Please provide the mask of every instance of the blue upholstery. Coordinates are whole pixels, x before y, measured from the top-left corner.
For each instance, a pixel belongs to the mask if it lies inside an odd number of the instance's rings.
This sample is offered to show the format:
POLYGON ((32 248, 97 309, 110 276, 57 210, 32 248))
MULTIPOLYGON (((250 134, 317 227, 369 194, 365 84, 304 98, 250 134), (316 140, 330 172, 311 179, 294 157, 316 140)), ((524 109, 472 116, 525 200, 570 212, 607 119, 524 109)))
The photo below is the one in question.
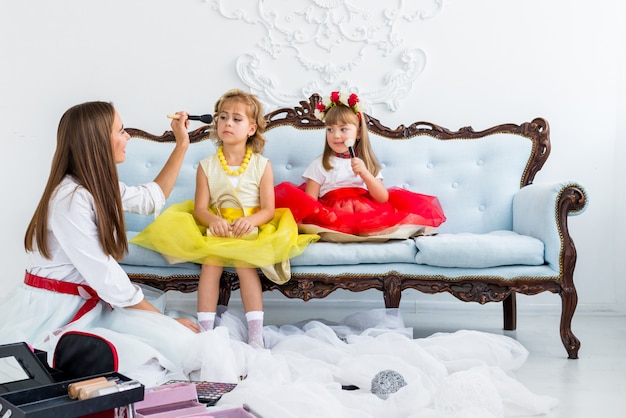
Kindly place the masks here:
MULTIPOLYGON (((577 302, 574 274, 576 250, 568 229, 568 216, 583 213, 588 203, 586 190, 574 181, 534 183, 535 178, 550 154, 550 128, 546 119, 540 118, 520 124, 502 124, 476 133, 470 126, 454 132, 427 122, 418 122, 391 129, 366 115, 372 145, 382 165, 385 184, 439 197, 447 219, 438 229, 438 235, 383 242, 338 243, 318 242, 309 245, 303 254, 291 260, 291 280, 279 286, 264 278, 263 290, 276 290, 288 297, 304 300, 322 298, 339 289, 357 292, 372 289, 381 290, 386 308, 399 308, 403 290, 412 289, 425 293, 449 293, 462 301, 483 303, 502 302, 504 329, 516 329, 516 293, 531 295, 547 292, 559 295, 562 304, 559 335, 570 359, 578 358, 580 342, 572 332, 571 325, 577 302)), ((267 115, 269 123, 265 153, 272 163, 276 184, 286 181, 301 184, 301 175, 310 162, 322 152, 325 139, 323 124, 310 117, 320 97, 313 94, 308 102, 292 108, 279 109, 267 115)), ((121 264, 134 281, 166 290, 192 292, 197 289, 200 266, 192 263, 168 264, 161 255, 130 244, 130 252, 121 264)), ((166 161, 174 145, 160 142, 156 136, 135 130, 138 135, 153 139, 132 138, 127 148, 127 162, 119 166, 120 180, 130 185, 151 181, 166 161)), ((177 183, 167 205, 194 198, 196 169, 200 160, 216 151, 211 140, 191 144, 177 183)), ((240 288, 234 269, 225 269, 220 285, 220 303, 227 305, 232 291, 240 288)), ((155 216, 127 215, 127 233, 130 238, 152 222, 155 216)), ((207 128, 192 132, 197 141, 206 136, 207 128)))
MULTIPOLYGON (((448 220, 437 229, 444 238, 458 234, 473 234, 467 245, 476 245, 481 235, 496 231, 510 231, 522 243, 532 243, 532 257, 523 258, 522 248, 512 244, 501 248, 497 256, 486 262, 484 253, 493 242, 464 251, 446 251, 445 246, 436 252, 424 250, 420 253, 413 239, 383 243, 338 244, 321 242, 310 245, 303 255, 292 259, 293 272, 315 270, 323 266, 339 272, 347 269, 368 271, 372 264, 383 270, 397 264, 411 274, 451 274, 456 277, 483 273, 484 268, 491 268, 504 278, 520 272, 537 277, 550 277, 557 271, 561 242, 555 218, 555 206, 561 189, 572 182, 532 185, 520 189, 520 182, 532 149, 532 141, 522 136, 508 133, 494 133, 478 139, 440 140, 427 135, 401 140, 393 140, 374 134, 370 135, 372 145, 383 167, 384 182, 387 187, 398 186, 439 198, 448 220), (536 258, 540 247, 545 256, 536 258), (492 264, 500 259, 502 266, 492 264), (550 268, 543 267, 544 258, 550 268), (470 260, 473 253, 477 260, 470 260)), ((268 130, 265 154, 272 163, 276 184, 286 180, 299 185, 303 180, 301 174, 313 158, 322 152, 325 132, 320 129, 300 130, 287 125, 268 130)), ((172 148, 172 143, 159 143, 141 138, 132 138, 127 147, 127 161, 119 166, 120 179, 130 185, 151 181, 165 162, 172 148)), ((199 271, 198 267, 190 263, 170 265, 158 254, 131 244, 129 254, 121 263, 128 272, 148 271, 161 276, 199 271)), ((215 146, 209 139, 191 145, 174 189, 166 205, 194 198, 195 174, 200 160, 215 152, 215 146)), ((127 214, 128 236, 132 237, 150 223, 155 217, 127 214)))
POLYGON ((494 231, 489 233, 481 234, 468 233, 442 234, 431 236, 416 237, 415 242, 418 249, 415 260, 419 264, 428 264, 432 266, 445 267, 478 268, 493 267, 511 265, 540 265, 544 263, 544 242, 530 236, 520 235, 512 231, 494 231))
MULTIPOLYGON (((544 259, 553 269, 559 270, 559 259, 562 249, 561 235, 556 221, 557 205, 561 193, 570 185, 580 186, 574 180, 569 182, 556 182, 540 184, 531 184, 519 190, 515 195, 513 201, 513 230, 520 234, 534 237, 544 242, 544 259)), ((580 214, 585 210, 586 205, 582 211, 572 213, 576 215, 580 214)))

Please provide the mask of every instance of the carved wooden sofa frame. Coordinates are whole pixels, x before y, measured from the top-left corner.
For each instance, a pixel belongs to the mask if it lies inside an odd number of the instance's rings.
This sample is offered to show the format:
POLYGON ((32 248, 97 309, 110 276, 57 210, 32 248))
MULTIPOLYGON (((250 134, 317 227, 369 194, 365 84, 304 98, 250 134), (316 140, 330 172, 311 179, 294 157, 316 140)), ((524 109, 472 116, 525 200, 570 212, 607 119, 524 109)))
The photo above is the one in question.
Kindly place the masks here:
MULTIPOLYGON (((530 277, 519 277, 512 279, 503 279, 499 277, 482 277, 479 281, 474 277, 457 277, 453 279, 437 275, 430 276, 405 274, 392 270, 384 274, 322 273, 294 273, 290 281, 283 285, 277 285, 262 276, 263 290, 277 290, 287 297, 307 300, 323 298, 339 289, 357 292, 373 289, 382 291, 385 306, 389 308, 399 308, 402 291, 412 289, 429 294, 448 292, 463 301, 484 304, 490 302, 502 302, 505 330, 516 330, 516 293, 531 295, 547 292, 558 294, 562 301, 560 336, 569 358, 577 358, 580 342, 571 330, 571 323, 577 304, 577 294, 574 282, 574 272, 577 256, 575 246, 568 229, 568 216, 583 211, 586 205, 586 194, 578 184, 574 183, 563 188, 558 198, 555 215, 561 240, 560 269, 558 280, 548 280, 530 277)), ((370 132, 392 139, 406 139, 421 135, 426 135, 442 140, 482 138, 489 134, 503 132, 523 135, 532 139, 534 148, 520 184, 520 188, 530 185, 550 154, 550 133, 548 122, 541 118, 520 125, 502 124, 483 131, 474 131, 470 126, 453 131, 428 122, 417 122, 407 126, 401 125, 394 129, 390 129, 371 116, 364 115, 370 132)), ((308 101, 301 101, 299 106, 277 110, 267 114, 267 133, 279 126, 288 125, 300 130, 319 129, 324 125, 314 117, 315 104, 321 99, 314 94, 308 101)), ((186 293, 197 291, 199 275, 194 274, 161 276, 149 274, 130 273, 131 280, 166 291, 174 290, 186 293)), ((235 272, 225 270, 222 277, 219 303, 227 306, 232 292, 240 287, 235 272)), ((170 142, 174 140, 171 130, 157 136, 139 129, 127 128, 131 136, 159 142, 170 142)), ((191 143, 196 143, 207 139, 210 132, 207 125, 190 132, 191 143)))

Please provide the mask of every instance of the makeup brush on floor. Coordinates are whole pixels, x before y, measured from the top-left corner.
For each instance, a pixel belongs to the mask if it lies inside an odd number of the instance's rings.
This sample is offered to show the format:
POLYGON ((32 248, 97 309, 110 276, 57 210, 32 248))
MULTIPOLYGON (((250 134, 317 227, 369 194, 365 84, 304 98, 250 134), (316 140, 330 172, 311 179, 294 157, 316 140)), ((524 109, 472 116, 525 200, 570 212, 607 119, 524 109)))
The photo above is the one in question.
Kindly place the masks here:
POLYGON ((355 152, 353 148, 355 141, 354 139, 347 139, 344 144, 347 146, 350 154, 351 158, 355 158, 355 152))
MULTIPOLYGON (((188 115, 188 119, 191 120, 200 121, 209 124, 213 121, 213 116, 210 114, 205 114, 203 115, 188 115)), ((176 119, 176 120, 180 118, 180 115, 176 114, 168 114, 167 117, 171 119, 176 119)))

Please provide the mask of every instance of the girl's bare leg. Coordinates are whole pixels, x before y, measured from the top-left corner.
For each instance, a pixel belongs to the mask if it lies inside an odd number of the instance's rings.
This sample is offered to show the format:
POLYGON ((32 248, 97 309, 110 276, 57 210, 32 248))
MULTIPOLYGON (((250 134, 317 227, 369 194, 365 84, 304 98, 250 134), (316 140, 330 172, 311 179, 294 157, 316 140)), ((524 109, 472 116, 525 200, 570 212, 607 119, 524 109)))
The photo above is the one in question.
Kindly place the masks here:
POLYGON ((262 311, 263 309, 262 290, 261 283, 257 270, 254 268, 237 268, 236 271, 239 278, 240 286, 240 292, 245 312, 256 311, 262 311))
POLYGON ((201 330, 205 331, 213 329, 215 318, 217 304, 219 296, 219 286, 223 267, 219 266, 203 265, 201 271, 198 287, 198 299, 197 303, 198 309, 198 320, 201 330))

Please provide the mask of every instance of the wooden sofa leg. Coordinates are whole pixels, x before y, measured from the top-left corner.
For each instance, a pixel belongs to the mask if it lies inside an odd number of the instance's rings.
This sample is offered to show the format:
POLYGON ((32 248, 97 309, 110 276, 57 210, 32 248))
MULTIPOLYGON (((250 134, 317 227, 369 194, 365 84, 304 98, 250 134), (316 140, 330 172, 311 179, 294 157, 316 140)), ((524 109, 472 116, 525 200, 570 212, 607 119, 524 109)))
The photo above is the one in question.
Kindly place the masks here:
POLYGON ((401 280, 398 276, 394 275, 389 275, 383 279, 383 295, 386 308, 399 308, 401 296, 401 280))
POLYGON ((516 330, 516 321, 517 317, 516 310, 516 294, 512 291, 503 301, 503 306, 504 330, 516 330))
POLYGON ((571 324, 577 304, 577 291, 573 288, 562 290, 560 295, 562 300, 562 311, 560 325, 560 331, 562 342, 568 354, 568 359, 578 359, 578 353, 580 346, 580 342, 571 330, 571 324))
POLYGON ((230 281, 226 280, 224 276, 223 275, 220 281, 220 286, 218 300, 218 305, 227 306, 228 306, 229 301, 231 296, 231 285, 230 281))

